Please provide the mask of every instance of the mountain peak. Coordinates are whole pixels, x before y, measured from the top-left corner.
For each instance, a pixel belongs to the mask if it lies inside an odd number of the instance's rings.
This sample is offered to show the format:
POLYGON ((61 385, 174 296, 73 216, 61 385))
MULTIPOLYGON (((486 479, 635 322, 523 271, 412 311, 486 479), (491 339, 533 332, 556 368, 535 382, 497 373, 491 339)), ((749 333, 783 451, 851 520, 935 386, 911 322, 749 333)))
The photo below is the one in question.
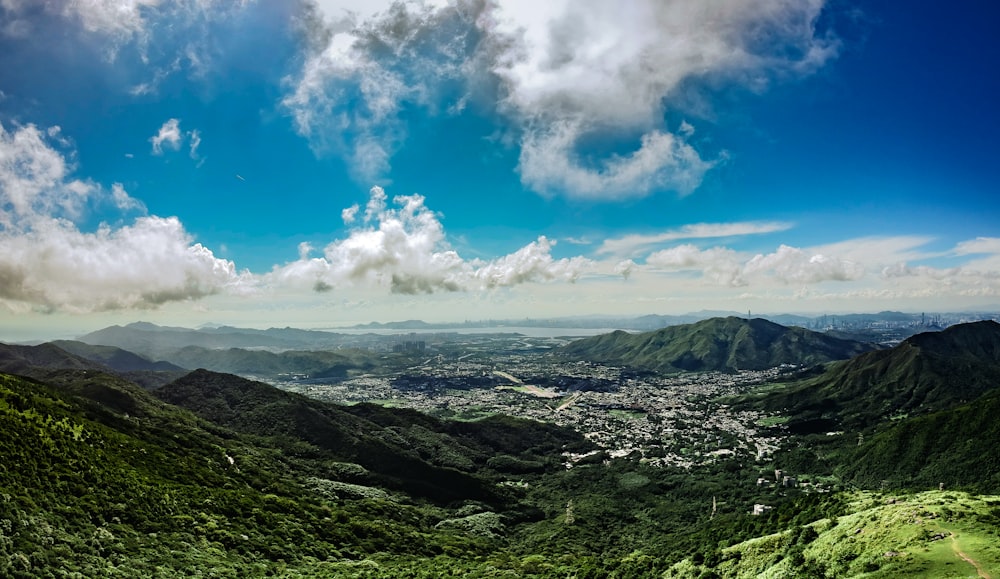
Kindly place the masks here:
POLYGON ((712 318, 689 324, 668 327, 655 331, 638 334, 606 334, 572 342, 560 350, 563 354, 593 361, 646 368, 665 373, 688 371, 716 371, 759 370, 787 364, 802 364, 809 365, 847 358, 871 349, 869 345, 837 338, 796 327, 789 328, 762 318, 747 319, 735 316, 712 318))

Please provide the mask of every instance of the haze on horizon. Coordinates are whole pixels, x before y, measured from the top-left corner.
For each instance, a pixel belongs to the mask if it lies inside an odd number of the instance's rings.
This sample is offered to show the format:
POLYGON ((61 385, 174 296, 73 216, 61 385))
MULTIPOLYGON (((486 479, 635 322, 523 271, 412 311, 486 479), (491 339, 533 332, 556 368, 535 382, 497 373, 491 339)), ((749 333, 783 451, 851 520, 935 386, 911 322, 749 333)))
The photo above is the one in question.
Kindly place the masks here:
POLYGON ((414 2, 158 0, 32 2, 11 0, 0 7, 0 339, 63 337, 138 320, 192 327, 208 322, 253 327, 326 327, 417 318, 434 322, 603 314, 678 314, 707 309, 769 313, 938 312, 995 308, 1000 301, 1000 232, 996 173, 1000 54, 993 39, 994 6, 963 9, 922 1, 902 7, 875 0, 789 2, 785 0, 487 2, 476 0, 414 2))

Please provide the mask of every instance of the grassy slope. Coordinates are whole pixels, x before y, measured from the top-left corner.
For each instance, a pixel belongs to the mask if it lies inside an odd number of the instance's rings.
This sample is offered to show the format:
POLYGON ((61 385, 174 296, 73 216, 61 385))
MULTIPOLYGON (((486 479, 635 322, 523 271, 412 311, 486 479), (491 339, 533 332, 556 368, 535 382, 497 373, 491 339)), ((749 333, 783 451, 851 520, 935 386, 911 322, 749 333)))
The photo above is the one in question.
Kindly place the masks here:
POLYGON ((722 550, 717 561, 696 565, 691 559, 676 564, 665 577, 699 577, 714 571, 715 576, 742 579, 747 578, 822 577, 888 579, 902 576, 937 578, 978 576, 976 569, 959 555, 959 551, 978 564, 983 571, 993 577, 1000 575, 1000 496, 975 496, 957 492, 930 491, 911 495, 888 497, 870 493, 854 494, 849 514, 833 519, 823 519, 801 527, 744 542, 722 550))

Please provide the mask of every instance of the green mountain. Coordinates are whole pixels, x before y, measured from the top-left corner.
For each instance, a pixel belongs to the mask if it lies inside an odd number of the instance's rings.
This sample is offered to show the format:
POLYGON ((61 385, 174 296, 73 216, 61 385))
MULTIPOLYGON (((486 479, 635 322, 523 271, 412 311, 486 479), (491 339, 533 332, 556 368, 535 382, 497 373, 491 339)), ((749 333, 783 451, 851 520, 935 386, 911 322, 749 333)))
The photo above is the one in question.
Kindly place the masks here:
POLYGON ((304 375, 313 378, 345 378, 351 370, 370 370, 374 364, 372 354, 358 350, 343 350, 335 352, 323 351, 285 351, 278 353, 261 350, 252 350, 236 348, 224 349, 212 349, 196 346, 189 346, 167 353, 164 359, 186 368, 202 368, 225 373, 274 377, 291 374, 304 375))
POLYGON ((92 345, 83 342, 68 340, 58 340, 50 343, 67 352, 99 363, 107 367, 120 372, 150 371, 161 372, 187 372, 186 368, 164 361, 153 361, 145 357, 117 347, 92 345))
POLYGON ((952 326, 943 331, 922 333, 911 337, 892 349, 865 353, 848 361, 830 366, 823 374, 766 393, 759 401, 760 406, 787 414, 796 422, 819 421, 834 421, 822 428, 832 429, 836 427, 861 428, 873 426, 887 420, 940 411, 971 402, 1000 385, 1000 324, 989 320, 952 326))
POLYGON ((235 328, 226 326, 196 329, 160 326, 142 321, 123 326, 112 326, 78 337, 79 341, 94 345, 116 346, 141 355, 153 360, 170 360, 169 356, 177 350, 191 346, 209 349, 265 349, 274 351, 293 350, 311 350, 334 349, 344 344, 349 337, 336 333, 285 328, 273 328, 265 330, 235 328))
POLYGON ((662 373, 713 371, 759 370, 787 364, 810 365, 844 359, 872 349, 870 345, 835 338, 798 327, 786 327, 759 318, 749 320, 735 317, 709 319, 691 324, 667 327, 656 331, 636 334, 620 331, 574 341, 559 349, 557 354, 564 357, 647 369, 662 373))
POLYGON ((501 453, 523 456, 542 467, 559 468, 559 462, 532 451, 540 445, 543 453, 572 443, 584 449, 588 446, 579 435, 562 429, 509 419, 489 419, 481 426, 448 427, 440 421, 417 412, 368 406, 348 407, 323 402, 235 376, 200 369, 153 392, 164 401, 187 409, 210 422, 243 434, 281 439, 291 452, 302 454, 316 460, 354 463, 362 466, 379 485, 444 502, 472 499, 495 503, 500 499, 491 480, 478 475, 497 451, 487 433, 497 423, 507 434, 501 453))
POLYGON ((154 577, 197 576, 208 570, 218 577, 342 577, 366 570, 380 577, 398 576, 397 571, 375 572, 383 564, 414 565, 427 578, 467 557, 464 568, 480 566, 472 560, 495 550, 506 526, 534 515, 520 507, 513 487, 499 485, 512 470, 516 480, 563 469, 558 451, 566 447, 584 451, 590 446, 578 435, 559 427, 503 418, 476 423, 447 424, 415 412, 369 407, 339 408, 236 377, 197 371, 155 392, 198 411, 167 403, 125 379, 92 370, 49 370, 45 381, 0 374, 0 576, 19 578, 58 576, 109 577, 147 575, 154 577))
MULTIPOLYGON (((796 469, 783 454, 764 462, 724 458, 692 468, 656 466, 637 458, 615 459, 600 451, 566 469, 563 453, 584 453, 595 448, 582 435, 554 425, 502 416, 469 422, 442 420, 414 411, 363 404, 348 407, 326 403, 235 376, 198 369, 151 391, 50 343, 39 347, 0 347, 0 360, 31 373, 32 378, 0 373, 0 577, 365 577, 372 578, 464 576, 477 577, 962 577, 1000 574, 1000 497, 968 495, 954 487, 996 492, 999 389, 987 386, 997 358, 996 324, 973 324, 912 338, 899 347, 920 370, 888 369, 883 375, 898 377, 896 396, 914 396, 904 389, 950 373, 964 383, 931 388, 922 399, 939 401, 890 421, 877 411, 859 446, 857 432, 789 438, 791 452, 820 451, 835 476, 825 479, 825 487, 947 487, 943 490, 894 496, 856 492, 816 492, 808 485, 792 488, 757 485, 756 479, 778 467, 805 480, 812 471, 796 469), (755 502, 776 507, 759 517, 748 514, 755 502), (818 450, 815 439, 839 441, 818 450)), ((762 386, 754 404, 769 403, 811 387, 864 359, 883 360, 894 351, 879 351, 837 364, 802 383, 762 386)), ((861 416, 844 396, 837 408, 846 418, 861 416)), ((792 418, 809 415, 816 400, 807 400, 792 418)))
POLYGON ((153 388, 177 378, 188 371, 166 362, 152 362, 144 358, 117 348, 92 346, 78 342, 60 341, 33 346, 15 346, 0 344, 0 372, 5 372, 44 379, 55 370, 88 370, 111 373, 141 385, 146 388, 153 388))
POLYGON ((53 369, 58 368, 87 370, 107 370, 107 367, 102 364, 71 353, 51 343, 42 344, 37 346, 10 345, 0 343, 0 372, 23 374, 29 374, 38 369, 53 369))

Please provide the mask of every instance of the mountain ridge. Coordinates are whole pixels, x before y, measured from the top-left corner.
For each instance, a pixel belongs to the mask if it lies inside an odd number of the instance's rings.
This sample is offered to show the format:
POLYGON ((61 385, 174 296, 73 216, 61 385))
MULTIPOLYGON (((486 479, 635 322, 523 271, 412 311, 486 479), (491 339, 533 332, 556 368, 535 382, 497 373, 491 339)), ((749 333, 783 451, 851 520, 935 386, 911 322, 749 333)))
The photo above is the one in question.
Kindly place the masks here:
POLYGON ((1000 385, 1000 324, 992 321, 981 321, 952 326, 942 331, 917 334, 890 349, 869 352, 831 366, 822 374, 791 384, 787 387, 759 398, 762 406, 771 410, 781 410, 802 420, 833 418, 851 428, 864 428, 895 417, 943 410, 971 402, 1000 385))
POLYGON ((637 367, 662 373, 713 371, 761 370, 786 364, 811 365, 842 359, 873 349, 870 345, 832 337, 798 327, 787 327, 760 318, 748 319, 731 316, 726 318, 712 318, 691 324, 667 327, 651 332, 635 334, 619 331, 574 341, 558 349, 557 354, 564 357, 575 357, 602 363, 637 367))

